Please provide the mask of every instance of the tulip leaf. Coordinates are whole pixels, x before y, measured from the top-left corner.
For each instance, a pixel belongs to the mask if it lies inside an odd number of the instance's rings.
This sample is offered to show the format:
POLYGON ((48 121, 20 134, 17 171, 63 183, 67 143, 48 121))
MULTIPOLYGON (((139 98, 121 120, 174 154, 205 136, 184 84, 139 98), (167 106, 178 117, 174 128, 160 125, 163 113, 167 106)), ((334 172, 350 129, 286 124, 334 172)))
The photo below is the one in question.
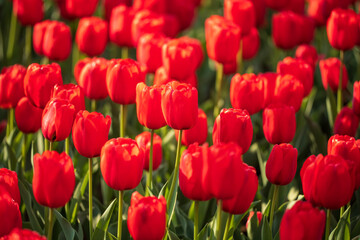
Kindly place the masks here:
POLYGON ((350 217, 351 207, 350 205, 341 217, 336 227, 331 233, 329 237, 329 240, 350 240, 350 217))
POLYGON ((251 217, 250 222, 249 226, 248 224, 246 231, 247 230, 248 237, 253 240, 261 240, 261 234, 260 223, 258 221, 257 214, 255 214, 251 217))
POLYGON ((334 94, 329 86, 328 86, 326 98, 326 108, 328 116, 329 124, 332 129, 334 125, 334 121, 336 117, 337 113, 337 107, 336 100, 334 94))
POLYGON ((116 205, 117 201, 117 199, 114 199, 107 208, 104 212, 100 218, 99 222, 98 222, 95 230, 93 235, 93 239, 104 239, 105 235, 106 237, 108 227, 110 222, 111 217, 116 205))
POLYGON ((170 240, 180 240, 180 239, 175 233, 168 229, 167 230, 169 237, 170 240))
POLYGON ((88 171, 87 171, 85 176, 78 184, 75 190, 73 195, 73 199, 71 202, 70 210, 71 216, 71 223, 75 223, 76 218, 77 216, 78 206, 82 199, 84 195, 87 185, 88 185, 89 175, 88 171))
POLYGON ((54 214, 56 218, 60 225, 66 239, 67 240, 73 240, 75 236, 76 232, 72 227, 70 223, 68 222, 66 218, 65 218, 55 209, 53 209, 54 214))
POLYGON ((13 150, 7 142, 6 141, 4 142, 5 146, 5 159, 8 159, 8 162, 9 166, 8 166, 10 170, 14 171, 16 170, 17 160, 15 154, 13 150))
POLYGON ((308 116, 304 115, 305 118, 308 124, 310 131, 310 139, 316 144, 318 149, 320 153, 325 154, 327 153, 327 138, 320 128, 319 124, 314 121, 308 116))
POLYGON ((272 237, 272 232, 270 226, 266 217, 264 217, 261 222, 262 223, 261 230, 261 239, 264 240, 270 240, 274 239, 272 237))

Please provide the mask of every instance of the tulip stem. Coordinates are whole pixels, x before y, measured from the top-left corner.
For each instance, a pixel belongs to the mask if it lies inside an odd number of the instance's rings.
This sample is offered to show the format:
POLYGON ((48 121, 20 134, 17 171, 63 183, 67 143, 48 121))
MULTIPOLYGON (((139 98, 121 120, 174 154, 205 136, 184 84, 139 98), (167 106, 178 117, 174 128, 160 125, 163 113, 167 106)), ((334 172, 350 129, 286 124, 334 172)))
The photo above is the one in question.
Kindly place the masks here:
POLYGON ((97 100, 93 99, 91 101, 91 112, 95 112, 96 110, 96 101, 97 100))
POLYGON ((49 142, 45 137, 44 139, 44 151, 48 151, 49 149, 49 142))
POLYGON ((22 152, 22 168, 25 174, 26 158, 26 142, 27 134, 24 133, 23 136, 22 152))
POLYGON ((228 238, 227 236, 229 231, 233 216, 232 214, 229 214, 227 220, 224 234, 223 239, 223 240, 227 240, 228 238))
POLYGON ((51 208, 49 208, 49 218, 48 233, 47 238, 48 240, 52 240, 53 227, 54 223, 54 218, 53 209, 51 208))
POLYGON ((238 57, 237 61, 238 59, 237 70, 240 75, 241 74, 243 70, 243 41, 242 38, 240 41, 240 45, 238 54, 237 59, 238 57))
POLYGON ((118 226, 117 239, 120 240, 121 240, 122 234, 122 219, 123 207, 123 203, 124 191, 119 191, 119 195, 118 212, 118 226))
POLYGON ((149 165, 149 170, 147 178, 147 182, 146 195, 147 197, 149 194, 149 189, 152 189, 152 181, 153 163, 153 143, 154 133, 154 129, 151 129, 150 147, 149 165))
POLYGON ((325 240, 328 240, 329 239, 330 227, 331 217, 331 213, 330 209, 327 209, 327 211, 326 215, 327 215, 326 219, 326 223, 325 236, 325 240))
POLYGON ((93 197, 92 188, 92 168, 93 162, 92 158, 89 158, 88 161, 89 180, 89 223, 90 239, 92 239, 93 229, 92 222, 93 224, 93 202, 92 195, 93 197))
POLYGON ((69 154, 69 141, 70 141, 68 136, 65 140, 65 152, 68 156, 69 154))
POLYGON ((9 34, 7 50, 7 57, 8 61, 12 58, 13 54, 15 39, 16 33, 16 29, 17 21, 16 17, 14 13, 14 11, 12 11, 11 18, 9 34))
POLYGON ((342 77, 343 70, 342 72, 344 57, 344 51, 342 50, 340 50, 340 68, 339 73, 340 71, 339 79, 339 83, 337 93, 337 112, 338 114, 341 110, 342 106, 342 81, 343 75, 342 77))
POLYGON ((216 118, 220 111, 221 104, 220 102, 221 98, 223 75, 223 64, 219 63, 216 63, 216 86, 215 84, 216 90, 216 97, 214 105, 214 118, 216 118))
POLYGON ((32 32, 32 28, 31 26, 27 26, 25 32, 25 42, 24 57, 24 61, 28 66, 31 62, 31 48, 32 32))
MULTIPOLYGON (((173 197, 178 176, 180 161, 180 151, 181 147, 182 131, 184 131, 180 129, 179 132, 178 140, 177 145, 176 159, 175 166, 173 174, 173 177, 169 193, 167 201, 168 205, 173 197)), ((169 224, 171 221, 171 219, 169 219, 169 224)))
POLYGON ((273 221, 275 209, 276 203, 278 200, 279 187, 278 185, 274 185, 274 190, 272 198, 270 213, 270 219, 269 224, 271 229, 272 227, 273 221))
POLYGON ((120 114, 119 118, 120 126, 120 137, 125 137, 126 120, 126 105, 121 104, 120 107, 120 114))
POLYGON ((10 108, 9 112, 10 110, 9 123, 9 127, 10 133, 13 131, 14 127, 14 108, 10 108))
POLYGON ((221 239, 221 221, 222 205, 222 200, 218 200, 217 209, 217 222, 216 235, 216 239, 221 239))
POLYGON ((199 201, 195 201, 194 214, 194 240, 198 240, 199 224, 199 201))
POLYGON ((49 151, 52 151, 53 147, 53 142, 51 140, 49 143, 49 151))
POLYGON ((126 47, 122 47, 121 52, 121 58, 123 59, 127 59, 129 55, 129 49, 126 47))
POLYGON ((340 209, 340 218, 341 218, 344 212, 344 207, 343 205, 340 209))

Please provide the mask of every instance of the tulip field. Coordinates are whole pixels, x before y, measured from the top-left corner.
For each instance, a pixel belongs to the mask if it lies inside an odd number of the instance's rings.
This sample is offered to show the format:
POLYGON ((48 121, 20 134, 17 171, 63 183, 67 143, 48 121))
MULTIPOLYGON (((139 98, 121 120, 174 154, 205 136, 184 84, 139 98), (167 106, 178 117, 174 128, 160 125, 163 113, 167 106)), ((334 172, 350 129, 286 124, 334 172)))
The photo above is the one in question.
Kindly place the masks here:
POLYGON ((354 0, 5 0, 0 1, 0 240, 129 240, 230 240, 360 240, 360 12, 360 1, 354 0))

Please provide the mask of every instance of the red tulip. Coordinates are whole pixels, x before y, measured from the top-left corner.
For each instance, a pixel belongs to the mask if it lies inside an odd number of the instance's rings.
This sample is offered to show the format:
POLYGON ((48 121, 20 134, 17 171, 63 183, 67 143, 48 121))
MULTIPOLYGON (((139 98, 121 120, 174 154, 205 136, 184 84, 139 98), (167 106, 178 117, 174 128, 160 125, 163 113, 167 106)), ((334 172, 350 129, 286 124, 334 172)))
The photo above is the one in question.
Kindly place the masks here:
POLYGON ((333 48, 341 50, 347 50, 352 49, 355 45, 357 41, 358 35, 358 23, 356 14, 353 10, 347 9, 336 9, 332 11, 330 16, 327 22, 327 35, 330 43, 333 48))
POLYGON ((79 50, 83 52, 89 56, 94 56, 102 54, 106 47, 108 39, 108 23, 100 18, 96 17, 88 17, 80 19, 77 30, 76 35, 76 42, 79 48, 79 50), (95 40, 96 44, 93 44, 95 40))
POLYGON ((25 133, 34 133, 38 131, 41 127, 42 115, 43 109, 37 107, 33 105, 29 99, 30 98, 24 97, 18 102, 18 103, 15 109, 15 119, 19 130, 25 133))
POLYGON ((313 1, 309 1, 309 4, 307 10, 307 15, 311 17, 316 22, 317 26, 322 26, 326 24, 332 10, 336 7, 334 3, 336 3, 334 1, 324 0, 311 0, 313 1))
POLYGON ((282 10, 282 11, 287 10, 292 11, 299 14, 304 14, 305 4, 305 0, 289 0, 287 4, 286 4, 282 10))
POLYGON ((239 109, 245 109, 252 115, 258 112, 263 109, 264 103, 264 82, 259 80, 255 74, 245 74, 241 75, 237 74, 231 79, 230 92, 230 100, 233 107, 239 109))
POLYGON ((75 78, 83 92, 86 97, 97 100, 106 98, 108 95, 106 84, 106 76, 109 63, 106 59, 102 58, 93 58, 91 59, 87 58, 79 61, 76 65, 74 72, 75 78))
POLYGON ((206 47, 209 58, 223 64, 236 62, 238 51, 239 51, 241 35, 241 28, 229 20, 217 15, 213 15, 206 19, 205 24, 205 29, 206 47))
POLYGON ((24 229, 14 228, 10 233, 2 238, 0 238, 0 240, 10 240, 14 239, 23 240, 46 240, 46 237, 42 236, 40 236, 37 232, 26 229, 24 229))
POLYGON ((5 168, 0 168, 0 186, 5 188, 9 193, 11 196, 20 207, 20 205, 21 200, 20 193, 18 185, 18 180, 17 173, 13 171, 9 170, 5 168))
POLYGON ((190 27, 193 22, 195 18, 195 6, 193 2, 193 0, 173 0, 171 1, 167 1, 167 3, 168 13, 175 16, 177 19, 180 25, 180 30, 184 30, 190 27))
POLYGON ((268 73, 259 74, 258 77, 259 81, 262 81, 264 85, 264 107, 266 107, 274 103, 274 97, 276 86, 277 80, 279 76, 279 74, 275 73, 268 72, 268 73))
POLYGON ((78 85, 70 84, 66 84, 64 85, 55 85, 52 94, 51 98, 56 98, 68 100, 69 102, 75 106, 75 115, 78 111, 82 110, 85 110, 85 102, 84 95, 81 89, 78 85))
POLYGON ((166 0, 134 0, 133 5, 134 10, 138 11, 141 10, 147 10, 158 13, 166 13, 167 9, 166 0))
POLYGON ((281 185, 287 185, 292 181, 295 176, 297 167, 297 159, 298 153, 297 149, 289 144, 282 143, 284 144, 276 145, 274 146, 271 152, 268 160, 266 164, 266 175, 268 179, 272 184, 281 185))
POLYGON ((136 85, 141 82, 145 82, 145 75, 139 63, 134 60, 130 59, 114 59, 109 62, 106 78, 106 84, 109 96, 113 102, 120 104, 132 104, 136 103, 136 85))
POLYGON ((237 188, 235 197, 228 200, 223 200, 222 210, 231 214, 242 214, 246 212, 249 208, 255 197, 258 187, 258 178, 256 174, 256 170, 252 167, 245 164, 243 164, 244 168, 243 172, 241 172, 244 176, 244 182, 240 187, 236 186, 235 188, 237 188))
MULTIPOLYGON (((202 109, 198 108, 198 119, 195 126, 187 130, 183 130, 182 136, 181 143, 186 146, 188 146, 194 143, 202 144, 206 142, 207 137, 208 133, 207 117, 205 113, 202 109)), ((178 139, 179 131, 175 129, 175 135, 176 139, 178 139)))
POLYGON ((304 61, 312 67, 314 73, 315 67, 315 66, 319 58, 317 52, 316 48, 311 45, 304 44, 297 47, 295 54, 296 59, 300 59, 304 61))
POLYGON ((73 126, 72 131, 72 137, 75 147, 80 154, 85 157, 90 158, 100 156, 101 149, 107 140, 110 128, 111 120, 110 116, 105 117, 100 113, 94 112, 90 113, 86 111, 79 111, 76 116, 73 126))
POLYGON ((42 0, 13 0, 13 12, 17 17, 18 18, 22 25, 33 25, 38 22, 39 22, 43 19, 44 15, 44 4, 42 0))
POLYGON ((66 0, 66 8, 69 14, 79 18, 93 15, 94 12, 97 6, 98 0, 66 0))
POLYGON ((360 117, 360 81, 358 81, 354 83, 353 88, 353 102, 352 100, 353 106, 353 110, 356 115, 360 117))
POLYGON ((258 30, 256 28, 252 28, 248 34, 242 37, 242 58, 246 60, 253 58, 257 53, 259 49, 260 45, 260 38, 258 30))
POLYGON ((289 0, 265 0, 266 6, 275 10, 280 10, 285 8, 289 0))
MULTIPOLYGON (((337 91, 339 85, 340 69, 340 65, 341 63, 339 59, 335 58, 327 58, 329 59, 320 60, 319 64, 322 80, 323 86, 326 91, 329 85, 333 92, 337 91)), ((342 89, 345 89, 347 85, 348 80, 348 76, 346 67, 343 63, 342 68, 342 89)))
POLYGON ((295 205, 290 209, 286 210, 281 221, 280 226, 280 239, 295 239, 304 240, 308 239, 317 240, 321 240, 323 236, 324 230, 325 228, 326 216, 325 212, 314 207, 309 202, 297 201, 295 205))
POLYGON ((45 138, 52 142, 55 141, 62 141, 66 139, 69 135, 71 131, 75 115, 75 106, 68 101, 63 99, 53 98, 48 103, 43 111, 42 118, 42 125, 41 123, 42 132, 45 138))
POLYGON ((359 117, 355 114, 353 110, 347 107, 343 107, 336 117, 334 125, 334 134, 347 135, 354 137, 356 134, 359 124, 359 117))
MULTIPOLYGON (((287 57, 281 61, 278 62, 277 67, 277 72, 281 74, 288 74, 292 75, 296 78, 303 84, 304 90, 304 97, 309 95, 311 91, 313 86, 314 78, 313 68, 309 64, 304 61, 299 59, 295 59, 290 57, 287 57)), ((315 52, 316 54, 316 49, 315 52)), ((317 59, 317 54, 316 57, 317 59)))
POLYGON ((58 64, 54 63, 47 65, 40 65, 36 63, 32 63, 34 64, 29 65, 24 79, 24 84, 25 94, 32 102, 36 107, 44 108, 47 103, 50 99, 52 90, 55 85, 58 84, 62 85, 63 83, 61 73, 61 69, 58 64))
POLYGON ((178 81, 181 83, 185 83, 197 88, 198 82, 197 78, 196 73, 193 74, 189 77, 185 79, 178 80, 174 79, 171 79, 165 68, 163 66, 159 68, 155 72, 153 85, 165 85, 170 82, 173 81, 178 81))
MULTIPOLYGON (((246 229, 250 228, 249 227, 249 223, 250 225, 251 220, 255 213, 254 211, 250 211, 249 214, 246 224, 246 229)), ((261 212, 259 211, 257 211, 256 214, 258 224, 260 224, 263 216, 261 212)))
POLYGON ((331 209, 337 209, 347 204, 351 199, 354 189, 354 185, 350 171, 345 161, 342 157, 333 155, 324 156, 320 154, 317 156, 310 156, 304 163, 300 173, 304 194, 306 199, 315 205, 331 209))
POLYGON ((34 169, 32 185, 33 189, 34 196, 37 202, 41 205, 46 206, 52 208, 56 208, 63 207, 71 198, 74 190, 75 184, 75 176, 73 164, 71 158, 64 152, 60 154, 55 151, 46 151, 41 155, 38 153, 34 155, 34 169))
POLYGON ((300 109, 304 95, 304 88, 302 83, 297 78, 292 75, 279 75, 276 81, 275 90, 273 99, 273 103, 278 104, 284 104, 290 106, 292 106, 296 112, 300 109))
POLYGON ((158 129, 162 127, 166 126, 166 121, 165 121, 161 106, 161 94, 164 87, 163 85, 146 86, 146 84, 141 82, 137 84, 136 89, 136 104, 137 116, 140 124, 150 129, 158 129))
POLYGON ((251 120, 249 113, 245 110, 237 109, 233 109, 222 109, 219 116, 217 117, 215 121, 213 130, 212 137, 214 144, 223 143, 234 142, 238 144, 241 148, 241 152, 244 153, 248 150, 251 144, 253 133, 253 128, 251 120))
POLYGON ((296 128, 296 120, 294 108, 292 106, 280 105, 269 105, 263 112, 263 129, 265 137, 268 142, 272 144, 288 143, 291 142, 295 134, 296 128))
POLYGON ((162 92, 161 104, 164 117, 166 122, 171 128, 179 130, 189 129, 195 126, 198 118, 198 91, 193 87, 187 84, 174 81, 172 81, 165 86, 162 92))
POLYGON ((14 200, 10 193, 9 193, 5 187, 0 185, 0 222, 1 226, 0 231, 0 237, 4 236, 10 233, 12 229, 17 228, 21 228, 22 226, 22 221, 18 203, 14 200))
POLYGON ((256 14, 254 5, 252 1, 248 0, 225 0, 224 3, 224 17, 229 20, 233 22, 239 26, 241 30, 241 34, 244 36, 249 34, 252 28, 255 27, 256 19, 256 14))
POLYGON ((265 0, 251 0, 254 6, 256 14, 255 13, 256 19, 256 27, 260 27, 264 24, 266 11, 266 7, 265 0))
POLYGON ((139 147, 135 140, 127 138, 119 138, 115 139, 111 139, 105 143, 101 150, 100 161, 100 166, 102 175, 107 185, 115 190, 122 191, 126 190, 133 189, 140 183, 143 171, 144 161, 144 154, 143 150, 139 147))
POLYGON ((134 240, 140 240, 144 239, 151 240, 159 240, 163 238, 165 233, 166 223, 166 199, 162 196, 159 198, 152 196, 144 197, 137 192, 133 192, 131 199, 131 203, 128 212, 128 216, 127 223, 130 234, 134 240))
POLYGON ((103 3, 104 11, 104 15, 106 20, 109 21, 112 13, 112 10, 118 6, 121 5, 131 6, 132 2, 132 0, 104 0, 103 3))
POLYGON ((26 68, 21 65, 15 64, 15 65, 3 68, 0 75, 0 108, 15 108, 20 99, 25 96, 24 89, 24 79, 26 72, 26 68))
MULTIPOLYGON (((140 148, 142 148, 144 153, 144 164, 143 169, 147 171, 149 171, 149 164, 150 148, 151 142, 150 144, 151 138, 151 133, 149 132, 143 132, 135 137, 135 140, 140 148)), ((153 164, 153 170, 157 170, 160 165, 162 161, 162 141, 161 137, 154 133, 153 142, 153 160, 152 158, 153 164)))
POLYGON ((33 47, 35 51, 38 55, 44 55, 43 48, 44 36, 48 26, 49 25, 53 22, 50 20, 45 20, 43 21, 38 23, 34 25, 32 39, 33 47))
POLYGON ((120 5, 116 7, 112 10, 109 26, 109 34, 110 40, 114 43, 119 46, 131 47, 134 46, 131 31, 131 27, 135 14, 135 10, 124 5, 120 5))
POLYGON ((209 152, 208 145, 199 146, 197 142, 189 146, 182 154, 180 162, 179 175, 179 186, 184 196, 192 200, 199 201, 206 201, 211 199, 212 197, 209 192, 207 192, 203 185, 208 184, 208 173, 205 169, 208 162, 209 152))
POLYGON ((170 78, 178 80, 182 80, 187 78, 191 76, 196 70, 200 66, 203 59, 203 53, 202 48, 200 43, 197 39, 193 39, 188 37, 183 37, 171 40, 163 46, 162 51, 162 59, 163 65, 170 78))
MULTIPOLYGON (((236 61, 234 62, 228 63, 224 63, 223 66, 223 74, 226 75, 235 74, 237 71, 237 63, 236 61)), ((218 65, 216 65, 216 68, 218 68, 218 65)))

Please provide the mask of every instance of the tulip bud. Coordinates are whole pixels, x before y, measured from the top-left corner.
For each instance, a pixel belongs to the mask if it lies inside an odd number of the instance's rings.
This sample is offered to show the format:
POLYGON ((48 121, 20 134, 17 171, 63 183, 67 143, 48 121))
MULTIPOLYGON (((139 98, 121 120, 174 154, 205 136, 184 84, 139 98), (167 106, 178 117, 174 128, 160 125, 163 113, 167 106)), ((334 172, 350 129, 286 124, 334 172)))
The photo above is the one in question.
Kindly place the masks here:
POLYGON ((231 79, 230 92, 230 100, 233 107, 239 109, 245 109, 252 115, 258 112, 263 109, 264 103, 264 85, 263 81, 260 81, 255 74, 245 74, 241 75, 237 74, 231 79))
POLYGON ((222 64, 236 62, 238 51, 239 51, 241 34, 241 29, 235 24, 229 20, 217 15, 213 15, 206 19, 205 24, 205 29, 206 47, 209 58, 222 64))
POLYGON ((287 4, 281 9, 282 11, 287 10, 292 11, 299 14, 304 14, 305 4, 305 0, 289 0, 287 4))
POLYGON ((0 239, 3 240, 10 240, 14 239, 25 240, 46 240, 46 237, 42 236, 40 236, 37 232, 26 229, 24 229, 14 228, 10 233, 10 234, 0 239))
MULTIPOLYGON (((286 57, 283 61, 279 61, 277 65, 277 72, 284 75, 287 74, 293 75, 296 78, 302 83, 304 90, 304 97, 309 95, 311 91, 313 86, 314 78, 313 68, 308 64, 304 61, 299 59, 295 59, 290 57, 286 57)), ((315 52, 316 54, 316 49, 315 52)))
MULTIPOLYGON (((198 108, 198 119, 195 126, 187 130, 183 130, 182 136, 181 143, 186 146, 188 146, 194 143, 202 144, 206 142, 207 137, 208 133, 207 117, 205 113, 202 109, 198 108)), ((179 131, 175 129, 175 136, 178 141, 178 139, 179 131)))
POLYGON ((285 8, 289 0, 265 0, 266 6, 275 10, 280 10, 285 8))
POLYGON ((114 59, 109 62, 106 78, 106 84, 109 96, 113 102, 120 104, 132 104, 136 103, 136 85, 141 82, 145 82, 145 75, 141 68, 139 63, 134 60, 130 59, 114 59))
POLYGON ((176 17, 178 21, 180 26, 180 30, 184 30, 190 27, 193 22, 195 18, 195 6, 193 2, 193 0, 174 0, 170 1, 167 1, 167 3, 168 13, 175 16, 176 17))
POLYGON ((297 201, 294 206, 290 209, 286 210, 281 221, 280 226, 280 239, 296 239, 303 240, 308 239, 317 240, 321 240, 324 232, 326 219, 326 215, 324 211, 313 207, 310 202, 297 201))
POLYGON ((224 3, 224 17, 229 20, 233 22, 239 26, 241 30, 241 34, 244 36, 249 34, 251 29, 256 26, 255 25, 256 21, 255 13, 256 15, 254 4, 249 0, 225 0, 224 3))
MULTIPOLYGON (((320 60, 319 64, 322 80, 323 86, 326 91, 329 85, 333 92, 337 91, 339 85, 340 67, 341 63, 339 59, 335 58, 327 58, 329 59, 320 60)), ((347 70, 345 65, 343 63, 342 68, 342 89, 345 89, 347 85, 348 79, 348 75, 347 70)))
POLYGON ((274 96, 273 99, 273 103, 276 104, 282 104, 290 106, 292 106, 296 112, 300 109, 304 95, 304 89, 303 85, 297 78, 292 75, 279 75, 276 81, 274 96))
POLYGON ((302 31, 301 26, 301 21, 300 17, 296 14, 290 11, 285 11, 273 15, 272 20, 272 36, 274 43, 278 48, 287 49, 292 49, 301 42, 302 35, 301 34, 302 31))
POLYGON ((235 187, 236 191, 236 196, 228 200, 224 200, 222 208, 225 212, 232 214, 242 214, 246 212, 249 208, 255 197, 258 187, 258 179, 256 171, 253 167, 243 164, 245 169, 241 173, 244 174, 244 181, 242 185, 238 188, 237 186, 235 187))
POLYGON ((114 43, 119 46, 130 47, 134 46, 133 43, 131 31, 131 26, 135 15, 135 11, 131 8, 124 5, 120 5, 116 7, 112 10, 109 26, 109 34, 110 40, 114 43))
POLYGON ((330 43, 333 48, 341 50, 347 50, 352 49, 355 45, 357 41, 358 35, 358 23, 356 14, 353 10, 347 9, 339 9, 339 8, 332 11, 330 16, 327 22, 327 35, 330 43))
POLYGON ((8 192, 6 187, 0 185, 0 226, 1 224, 0 233, 0 237, 4 236, 10 233, 12 229, 17 228, 21 228, 22 226, 22 221, 18 203, 12 198, 11 193, 8 192))
POLYGON ((187 84, 174 81, 172 81, 165 86, 162 92, 161 105, 164 116, 166 122, 171 128, 179 130, 189 129, 195 126, 198 118, 198 91, 193 87, 187 84))
MULTIPOLYGON (((228 63, 224 63, 223 66, 223 73, 224 75, 228 75, 235 74, 237 71, 237 63, 236 61, 234 62, 228 63)), ((220 66, 216 65, 216 69, 217 68, 220 66)))
POLYGON ((336 117, 334 124, 334 134, 347 135, 354 137, 356 134, 359 124, 359 118, 353 111, 353 110, 347 107, 343 107, 336 117))
POLYGON ((116 139, 111 139, 105 143, 101 150, 100 161, 100 166, 102 175, 107 185, 112 188, 116 190, 121 191, 132 189, 136 187, 140 183, 143 171, 144 161, 144 153, 142 149, 137 145, 136 141, 128 138, 118 138, 116 139))
POLYGON ((112 11, 115 8, 120 5, 132 6, 132 0, 105 0, 103 1, 104 13, 105 19, 109 22, 111 17, 112 11))
POLYGON ((108 139, 109 129, 110 131, 111 119, 109 115, 105 117, 100 113, 94 112, 90 113, 86 111, 79 111, 76 116, 74 122, 72 130, 72 137, 74 145, 78 152, 83 156, 89 158, 100 156, 101 149, 105 143, 108 139))
POLYGON ((290 183, 293 179, 295 177, 297 165, 297 157, 298 153, 297 149, 289 144, 282 143, 284 144, 276 145, 274 146, 271 152, 268 160, 266 164, 266 175, 268 179, 272 184, 281 185, 286 185, 290 183))
POLYGON ((146 9, 147 10, 158 13, 165 13, 167 10, 166 0, 134 0, 133 5, 134 10, 138 11, 146 9))
POLYGON ((248 60, 254 57, 257 53, 259 49, 260 45, 260 38, 258 30, 254 27, 255 28, 252 28, 248 34, 242 37, 242 55, 243 59, 248 60))
POLYGON ((162 51, 162 59, 163 65, 170 78, 175 78, 173 79, 180 80, 185 79, 191 76, 196 70, 200 66, 203 59, 203 53, 200 41, 196 39, 194 39, 187 37, 183 37, 171 40, 163 46, 162 51))
MULTIPOLYGON (((304 61, 312 67, 313 72, 314 72, 316 63, 317 63, 319 57, 318 56, 317 51, 315 47, 311 45, 304 44, 297 47, 295 54, 296 59, 300 59, 304 61)), ((302 64, 301 64, 302 66, 304 65, 302 64)), ((312 77, 313 79, 313 76, 312 77)))
POLYGON ((43 19, 44 15, 44 5, 43 0, 13 0, 13 12, 19 20, 20 21, 22 25, 33 25, 38 22, 39 22, 43 19))
POLYGON ((128 212, 128 216, 127 223, 130 234, 134 240, 149 239, 161 239, 164 237, 166 225, 166 199, 162 196, 159 198, 152 196, 144 197, 137 192, 133 192, 131 199, 131 203, 128 212))
MULTIPOLYGON (((140 148, 142 148, 144 153, 144 164, 143 169, 147 171, 149 171, 149 163, 151 139, 151 133, 149 132, 143 132, 135 137, 135 140, 140 148)), ((153 140, 153 160, 152 158, 153 164, 153 170, 156 170, 161 165, 162 159, 162 141, 161 137, 154 133, 153 140)))
POLYGON ((49 25, 53 22, 49 20, 45 20, 43 21, 38 23, 34 25, 32 39, 33 47, 35 51, 38 55, 44 55, 43 48, 43 42, 45 33, 48 26, 49 25))
POLYGON ((46 206, 52 208, 56 208, 63 207, 71 198, 74 190, 75 184, 75 176, 73 164, 71 158, 64 152, 60 154, 55 151, 46 151, 41 155, 38 153, 34 155, 34 169, 32 185, 33 189, 34 196, 37 202, 41 205, 46 206))
POLYGON ((75 78, 80 87, 84 93, 84 95, 90 99, 98 100, 106 98, 108 95, 106 84, 106 76, 109 63, 106 59, 102 58, 93 58, 91 59, 87 58, 79 61, 76 65, 74 72, 75 78))
POLYGON ((64 85, 55 85, 52 94, 51 98, 57 98, 67 100, 72 104, 75 106, 75 115, 78 111, 82 110, 85 110, 85 102, 84 95, 81 89, 78 85, 70 84, 66 84, 64 85))
POLYGON ((296 128, 296 120, 294 108, 292 106, 280 105, 271 105, 263 110, 263 129, 265 137, 268 142, 272 144, 288 143, 291 142, 295 134, 296 128))
POLYGON ((32 63, 34 64, 29 65, 24 79, 24 84, 25 94, 32 102, 36 107, 44 108, 50 99, 52 90, 55 85, 58 84, 62 85, 63 83, 60 66, 56 62, 48 65, 40 65, 36 63, 32 63))
POLYGON ((213 142, 214 144, 223 143, 235 142, 241 148, 241 152, 244 153, 248 150, 251 144, 253 133, 253 128, 250 116, 246 110, 237 109, 233 109, 222 109, 219 116, 216 119, 214 125, 212 136, 213 142))
POLYGON ((18 204, 20 206, 21 199, 20 197, 20 193, 18 185, 18 180, 17 173, 13 171, 9 170, 5 168, 0 168, 0 186, 4 187, 9 193, 11 196, 18 204))
POLYGON ((37 107, 33 105, 29 99, 30 98, 24 97, 18 102, 18 103, 15 109, 15 118, 18 129, 24 133, 34 133, 38 131, 41 127, 42 115, 43 109, 37 107))
POLYGON ((66 8, 68 13, 78 18, 92 16, 97 6, 98 0, 66 0, 66 8))
POLYGON ((165 121, 161 106, 161 96, 164 85, 145 86, 147 85, 142 82, 137 84, 136 89, 136 104, 137 116, 140 124, 150 129, 158 129, 162 127, 166 126, 166 121, 165 121))
POLYGON ((100 18, 96 17, 88 17, 80 19, 77 29, 76 36, 76 42, 79 48, 79 50, 83 52, 89 56, 94 56, 102 54, 106 47, 108 39, 108 23, 100 18), (96 44, 93 43, 96 42, 96 44))
POLYGON ((353 110, 356 115, 360 117, 360 81, 358 81, 354 83, 353 88, 353 102, 352 100, 353 106, 353 110))
POLYGON ((0 108, 15 108, 20 99, 25 96, 24 89, 24 79, 26 72, 26 68, 21 65, 15 64, 15 65, 3 68, 0 75, 0 108))
POLYGON ((354 188, 354 183, 348 167, 345 161, 342 157, 333 155, 324 156, 320 154, 317 156, 310 156, 304 163, 300 173, 305 199, 317 206, 324 207, 330 209, 338 209, 348 203, 351 199, 354 188))
POLYGON ((266 11, 266 7, 265 0, 251 0, 253 4, 255 9, 256 23, 256 27, 258 28, 260 27, 264 24, 266 11))
POLYGON ((274 97, 276 86, 277 80, 280 74, 268 72, 267 73, 259 74, 258 76, 258 80, 264 84, 264 107, 268 107, 270 105, 274 103, 274 97))
POLYGON ((171 79, 169 75, 166 71, 166 70, 163 66, 159 68, 155 72, 153 85, 165 85, 170 82, 173 81, 177 81, 181 83, 185 83, 197 88, 198 82, 197 78, 196 73, 193 74, 189 77, 185 79, 178 80, 174 79, 171 79))

